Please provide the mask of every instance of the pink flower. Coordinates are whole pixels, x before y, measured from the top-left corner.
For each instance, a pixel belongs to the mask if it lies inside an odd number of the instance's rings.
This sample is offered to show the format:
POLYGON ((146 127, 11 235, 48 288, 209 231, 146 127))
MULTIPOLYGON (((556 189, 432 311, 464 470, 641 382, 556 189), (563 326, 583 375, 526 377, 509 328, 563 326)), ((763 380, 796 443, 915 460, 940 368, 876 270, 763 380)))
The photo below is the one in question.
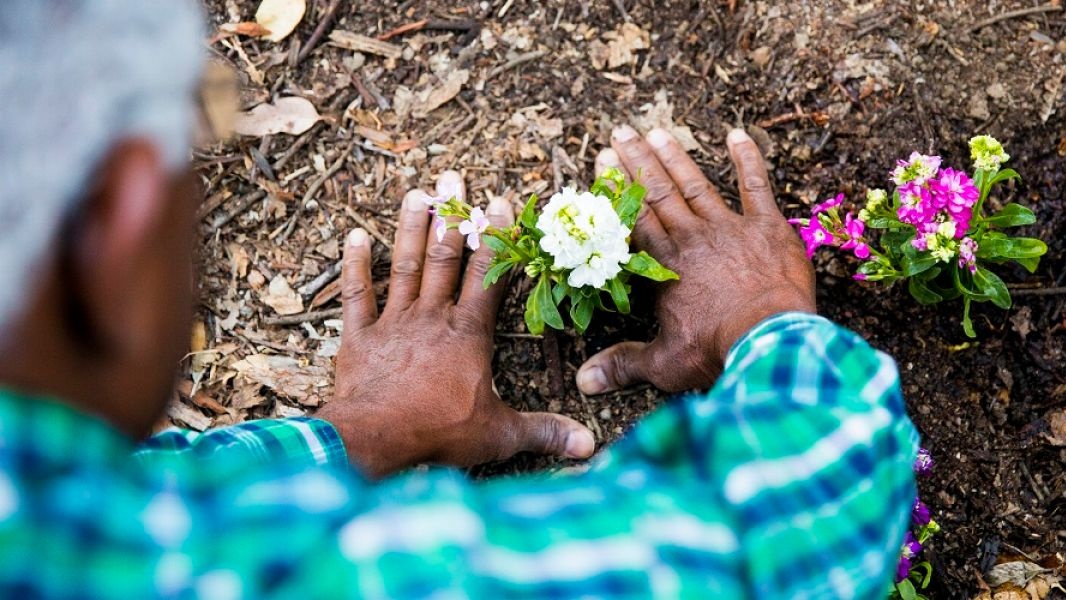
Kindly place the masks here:
POLYGON ((979 198, 980 192, 971 179, 962 171, 956 171, 950 168, 945 168, 940 173, 940 177, 929 183, 938 198, 940 198, 949 215, 957 224, 955 237, 959 239, 966 235, 972 216, 972 209, 979 198))
POLYGON ((820 213, 828 211, 830 209, 840 206, 843 202, 846 196, 842 193, 836 196, 835 198, 827 200, 822 203, 814 205, 812 209, 812 214, 816 215, 820 213))
POLYGON ((855 218, 853 214, 849 212, 845 217, 843 231, 846 241, 839 246, 844 250, 853 250, 856 257, 864 260, 869 258, 871 253, 867 244, 861 241, 865 228, 865 224, 862 220, 855 218))
POLYGON ((806 246, 806 252, 808 259, 813 258, 814 253, 818 248, 831 242, 832 237, 816 217, 809 219, 790 219, 789 223, 801 226, 798 231, 806 246))
POLYGON ((903 184, 899 189, 901 204, 897 215, 900 221, 917 226, 932 219, 936 211, 933 196, 928 189, 914 182, 903 184))
POLYGON ((480 207, 474 207, 471 212, 469 219, 461 222, 458 227, 459 232, 463 235, 467 236, 467 244, 471 249, 476 251, 480 246, 480 239, 481 235, 491 224, 480 207))
POLYGON ((438 242, 442 242, 447 232, 447 223, 446 219, 438 214, 434 213, 435 214, 433 223, 436 236, 438 242))
POLYGON ((866 274, 862 273, 857 273, 853 275, 853 279, 857 281, 863 281, 867 280, 868 276, 866 274))
POLYGON ((958 264, 959 268, 967 268, 971 273, 975 273, 977 269, 976 264, 976 252, 978 248, 976 241, 968 237, 964 237, 959 244, 959 259, 958 264))

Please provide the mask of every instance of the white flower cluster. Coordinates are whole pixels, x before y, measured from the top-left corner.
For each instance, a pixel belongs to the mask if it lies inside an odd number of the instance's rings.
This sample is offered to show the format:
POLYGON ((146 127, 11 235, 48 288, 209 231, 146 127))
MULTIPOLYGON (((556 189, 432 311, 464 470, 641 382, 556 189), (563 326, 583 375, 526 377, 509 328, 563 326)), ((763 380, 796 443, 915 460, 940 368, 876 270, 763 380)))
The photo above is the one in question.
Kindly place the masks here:
POLYGON ((558 269, 573 269, 568 277, 568 284, 573 287, 591 286, 595 288, 603 288, 607 281, 615 277, 630 259, 628 239, 631 230, 622 224, 609 199, 589 192, 578 193, 569 187, 553 195, 538 218, 537 226, 545 235, 540 241, 540 247, 554 258, 554 267, 558 269))

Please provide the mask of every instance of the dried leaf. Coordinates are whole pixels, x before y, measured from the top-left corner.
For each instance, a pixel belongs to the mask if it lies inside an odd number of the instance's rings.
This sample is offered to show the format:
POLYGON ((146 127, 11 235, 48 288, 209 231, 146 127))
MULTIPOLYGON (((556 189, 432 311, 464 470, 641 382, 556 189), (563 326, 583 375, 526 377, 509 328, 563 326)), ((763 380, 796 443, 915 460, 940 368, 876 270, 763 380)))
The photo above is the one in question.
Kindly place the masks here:
POLYGON ((441 81, 439 85, 422 90, 416 97, 412 113, 416 118, 423 118, 427 116, 434 110, 451 100, 461 91, 462 87, 469 80, 470 70, 460 69, 451 72, 441 81))
POLYGON ((1008 583, 1020 588, 1024 587, 1030 580, 1040 574, 1049 572, 1050 570, 1034 563, 1022 560, 1002 563, 994 566, 987 575, 986 579, 989 586, 998 587, 1008 583))
POLYGON ((668 92, 664 89, 660 89, 654 96, 655 104, 644 104, 640 109, 644 113, 633 120, 638 129, 647 130, 654 128, 661 128, 670 132, 686 151, 702 150, 701 146, 695 138, 689 126, 675 124, 673 116, 674 108, 673 104, 668 101, 668 92))
POLYGON ((267 292, 261 296, 261 300, 276 311, 280 315, 288 315, 300 313, 303 309, 302 298, 293 291, 288 282, 283 276, 279 274, 272 279, 267 289, 267 292))
POLYGON ((605 33, 603 37, 608 40, 606 55, 606 65, 609 70, 625 65, 631 64, 636 61, 636 51, 650 48, 650 35, 632 22, 628 22, 623 24, 618 31, 605 33))
POLYGON ((306 11, 306 0, 262 0, 255 17, 257 23, 269 30, 269 34, 265 36, 269 41, 278 42, 289 36, 301 21, 306 11))
POLYGON ((171 419, 179 422, 197 431, 202 431, 211 426, 212 419, 206 416, 194 409, 179 401, 171 401, 167 407, 167 414, 171 419))
POLYGON ((1047 418, 1050 426, 1050 432, 1045 434, 1049 442, 1053 445, 1066 447, 1066 409, 1053 413, 1047 418))
POLYGON ((234 130, 241 135, 260 137, 266 135, 281 133, 298 135, 307 131, 322 118, 312 103, 304 98, 294 97, 279 98, 274 104, 267 103, 261 104, 246 112, 239 114, 234 124, 234 130))
POLYGON ((225 34, 251 36, 254 37, 263 37, 271 34, 271 30, 256 22, 240 22, 238 23, 230 23, 224 24, 219 27, 219 32, 225 34))
POLYGON ((294 358, 282 356, 255 354, 237 362, 232 365, 243 377, 257 384, 268 387, 279 394, 292 399, 306 406, 316 406, 320 404, 330 385, 329 372, 326 368, 316 365, 303 365, 294 358))

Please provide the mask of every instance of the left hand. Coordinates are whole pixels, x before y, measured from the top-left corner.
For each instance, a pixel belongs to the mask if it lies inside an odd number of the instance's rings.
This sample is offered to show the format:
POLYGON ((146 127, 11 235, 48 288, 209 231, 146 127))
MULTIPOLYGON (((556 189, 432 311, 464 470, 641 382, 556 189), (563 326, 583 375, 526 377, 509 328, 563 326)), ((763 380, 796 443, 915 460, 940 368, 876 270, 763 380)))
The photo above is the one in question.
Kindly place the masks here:
MULTIPOLYGON (((352 460, 374 478, 423 462, 465 466, 505 459, 523 450, 583 459, 593 454, 595 442, 591 431, 571 418, 549 413, 518 413, 503 402, 494 387, 491 368, 496 317, 506 286, 503 282, 484 290, 482 280, 494 253, 484 244, 472 257, 462 279, 463 237, 453 227, 440 243, 431 229, 425 191, 408 192, 399 216, 387 303, 379 317, 373 290, 370 241, 365 231, 354 229, 345 245, 342 283, 344 333, 336 365, 336 390, 334 399, 315 414, 336 426, 352 460)), ((436 196, 464 199, 465 189, 460 174, 451 171, 440 174, 436 196)), ((513 224, 513 207, 503 199, 490 202, 486 215, 499 228, 513 224)))

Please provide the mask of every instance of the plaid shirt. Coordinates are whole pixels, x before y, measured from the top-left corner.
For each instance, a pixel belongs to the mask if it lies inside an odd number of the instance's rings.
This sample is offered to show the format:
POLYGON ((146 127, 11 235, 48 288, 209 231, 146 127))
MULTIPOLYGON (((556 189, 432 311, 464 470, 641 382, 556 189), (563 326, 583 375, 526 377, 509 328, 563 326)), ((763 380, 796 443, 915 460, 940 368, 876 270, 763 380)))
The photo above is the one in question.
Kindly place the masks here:
POLYGON ((536 475, 472 482, 455 470, 435 469, 371 483, 349 468, 341 441, 329 423, 309 418, 253 422, 201 434, 171 429, 138 447, 102 421, 52 401, 0 392, 0 597, 135 598, 535 597, 874 598, 885 595, 916 492, 911 469, 918 437, 906 415, 894 363, 855 335, 819 317, 787 313, 761 323, 732 349, 723 375, 710 393, 678 398, 654 412, 582 474, 536 475))

